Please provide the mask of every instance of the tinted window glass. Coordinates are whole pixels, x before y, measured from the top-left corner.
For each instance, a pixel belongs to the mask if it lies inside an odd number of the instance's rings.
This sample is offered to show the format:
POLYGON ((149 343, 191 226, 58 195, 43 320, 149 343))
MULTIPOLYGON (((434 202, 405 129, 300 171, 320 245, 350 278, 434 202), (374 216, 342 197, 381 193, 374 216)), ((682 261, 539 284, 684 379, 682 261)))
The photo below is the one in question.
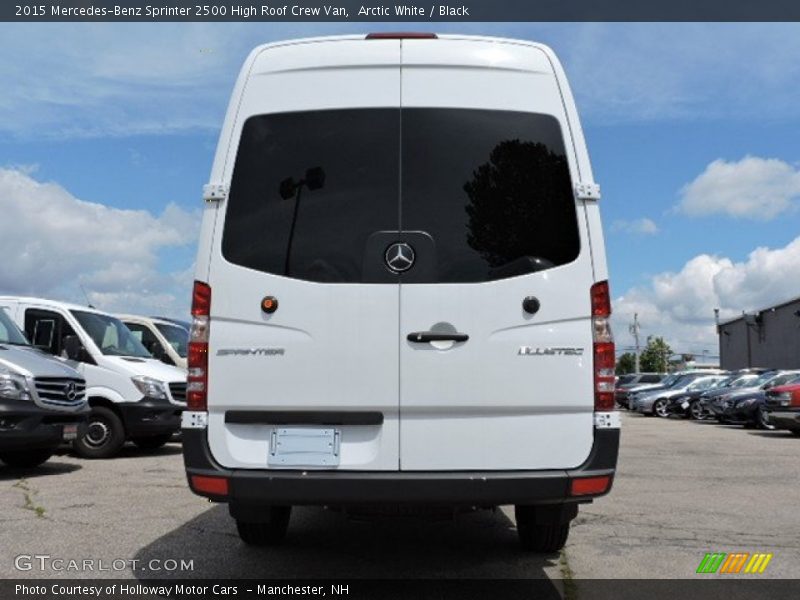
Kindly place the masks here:
POLYGON ((479 282, 504 278, 571 262, 579 255, 579 238, 576 207, 560 125, 554 117, 528 113, 478 110, 403 108, 401 228, 427 232, 434 239, 439 282, 479 282))
POLYGON ((366 241, 376 231, 398 229, 400 109, 361 109, 274 114, 251 117, 244 125, 232 179, 222 242, 223 256, 233 263, 266 272, 319 282, 362 282, 366 241), (324 185, 316 190, 313 182, 299 186, 299 203, 296 194, 288 193, 288 199, 281 196, 281 183, 291 177, 295 183, 304 179, 307 170, 321 168, 324 173, 324 185))
POLYGON ((640 380, 643 383, 657 383, 661 381, 661 377, 658 375, 653 374, 651 375, 643 375, 640 380))
POLYGON ((189 333, 182 327, 156 323, 155 326, 173 347, 180 357, 187 358, 189 333))
POLYGON ((90 336, 103 354, 114 356, 129 356, 145 358, 152 358, 152 356, 141 343, 119 319, 103 314, 73 310, 72 313, 86 333, 90 336))

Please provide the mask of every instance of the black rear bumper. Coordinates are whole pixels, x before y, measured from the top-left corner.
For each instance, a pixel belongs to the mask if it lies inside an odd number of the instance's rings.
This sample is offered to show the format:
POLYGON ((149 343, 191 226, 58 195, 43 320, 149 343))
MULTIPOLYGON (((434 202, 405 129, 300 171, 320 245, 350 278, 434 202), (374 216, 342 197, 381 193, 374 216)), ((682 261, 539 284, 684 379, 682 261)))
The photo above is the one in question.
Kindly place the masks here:
POLYGON ((77 412, 63 412, 39 407, 32 401, 8 400, 0 400, 0 451, 10 451, 55 448, 61 444, 63 435, 63 426, 67 424, 78 424, 79 428, 78 435, 82 435, 82 429, 89 413, 88 405, 77 412))
POLYGON ((211 456, 205 429, 182 429, 184 461, 190 486, 195 493, 217 501, 245 505, 357 505, 380 504, 428 504, 482 506, 492 506, 512 504, 548 504, 570 502, 586 502, 610 491, 617 463, 620 429, 596 429, 591 453, 583 465, 571 470, 513 471, 384 472, 340 471, 253 470, 221 468, 211 456), (570 487, 574 478, 609 476, 611 481, 603 494, 571 496, 570 487), (228 480, 228 496, 207 493, 193 488, 192 475, 223 477, 228 480))

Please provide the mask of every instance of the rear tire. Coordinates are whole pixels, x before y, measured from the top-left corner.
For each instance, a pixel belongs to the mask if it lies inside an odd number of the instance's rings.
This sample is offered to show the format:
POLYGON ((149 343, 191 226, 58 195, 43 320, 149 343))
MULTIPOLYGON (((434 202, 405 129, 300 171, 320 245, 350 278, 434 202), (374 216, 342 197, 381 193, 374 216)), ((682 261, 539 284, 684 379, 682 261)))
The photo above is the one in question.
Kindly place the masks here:
POLYGON ((97 406, 92 408, 84 434, 73 442, 73 448, 78 455, 84 458, 108 458, 117 454, 124 444, 126 436, 123 423, 119 416, 112 410, 104 406, 97 406))
POLYGON ((49 459, 54 453, 55 449, 47 449, 45 450, 38 450, 16 451, 0 453, 0 461, 13 468, 26 469, 38 467, 49 459))
POLYGON ((552 553, 560 551, 564 546, 568 538, 570 527, 570 521, 563 523, 537 523, 535 516, 536 506, 518 505, 515 509, 515 516, 518 535, 521 547, 526 551, 541 553, 552 553))
POLYGON ((156 436, 152 436, 132 439, 133 443, 142 450, 151 451, 161 448, 171 440, 173 434, 164 434, 156 436))
POLYGON ((249 522, 236 519, 237 530, 240 537, 245 544, 259 547, 270 546, 279 544, 285 539, 291 515, 291 506, 274 506, 268 508, 269 520, 264 522, 249 522))

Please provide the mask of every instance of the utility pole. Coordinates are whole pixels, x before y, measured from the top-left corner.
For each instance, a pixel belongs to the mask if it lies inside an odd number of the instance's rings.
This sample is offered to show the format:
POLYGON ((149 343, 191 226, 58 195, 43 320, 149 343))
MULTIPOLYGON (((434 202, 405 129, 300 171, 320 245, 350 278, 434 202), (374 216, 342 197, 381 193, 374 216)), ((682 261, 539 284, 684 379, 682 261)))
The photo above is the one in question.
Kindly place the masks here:
POLYGON ((639 342, 640 325, 638 321, 638 313, 635 313, 633 323, 629 325, 629 331, 633 336, 635 340, 635 371, 636 373, 640 372, 640 340, 639 342))

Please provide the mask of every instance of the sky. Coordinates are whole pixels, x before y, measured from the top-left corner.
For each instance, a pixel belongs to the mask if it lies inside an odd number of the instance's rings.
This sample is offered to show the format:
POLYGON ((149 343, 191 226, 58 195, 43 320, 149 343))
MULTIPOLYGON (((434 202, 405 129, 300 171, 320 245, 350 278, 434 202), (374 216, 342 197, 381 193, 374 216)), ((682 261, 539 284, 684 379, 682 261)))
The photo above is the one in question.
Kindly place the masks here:
MULTIPOLYGON (((534 40, 551 45, 562 60, 578 104, 597 181, 603 189, 602 205, 618 350, 634 344, 627 327, 637 312, 644 336, 664 336, 676 352, 717 355, 713 308, 725 319, 800 295, 800 242, 800 24, 749 24, 439 23, 429 29, 443 33, 468 33, 534 40)), ((94 305, 105 310, 185 317, 188 311, 203 185, 207 182, 216 140, 235 78, 247 53, 259 43, 316 35, 406 29, 398 24, 150 23, 2 24, 0 28, 0 249, 0 293, 44 296, 94 305)))

